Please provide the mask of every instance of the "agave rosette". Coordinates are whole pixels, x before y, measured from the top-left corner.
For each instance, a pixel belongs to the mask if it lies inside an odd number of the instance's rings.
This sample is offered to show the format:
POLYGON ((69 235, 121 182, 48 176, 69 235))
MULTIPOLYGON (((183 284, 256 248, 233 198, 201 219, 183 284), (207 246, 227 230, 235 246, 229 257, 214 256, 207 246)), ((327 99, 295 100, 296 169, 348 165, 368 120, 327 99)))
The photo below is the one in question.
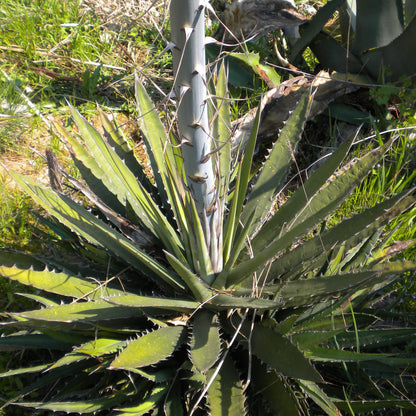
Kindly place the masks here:
POLYGON ((83 178, 82 183, 64 172, 67 181, 84 194, 88 204, 77 202, 64 193, 38 184, 14 172, 10 172, 19 185, 56 220, 48 220, 67 250, 73 247, 75 262, 2 251, 0 274, 41 291, 31 297, 42 304, 40 309, 8 314, 7 335, 0 338, 1 349, 40 348, 53 350, 53 361, 5 372, 2 376, 39 374, 18 395, 7 402, 44 410, 80 413, 113 412, 118 415, 154 413, 170 415, 191 414, 236 415, 249 414, 298 415, 309 398, 328 415, 338 415, 349 406, 359 411, 372 404, 374 409, 392 406, 412 407, 402 396, 379 399, 370 378, 377 362, 390 372, 413 361, 375 351, 374 346, 396 344, 414 336, 416 328, 368 329, 374 319, 368 308, 369 299, 396 281, 405 271, 414 270, 416 264, 402 260, 391 261, 376 254, 382 251, 382 231, 386 223, 415 204, 410 191, 395 196, 328 229, 322 225, 388 150, 390 142, 337 170, 349 152, 353 138, 342 144, 278 210, 274 209, 274 200, 285 184, 305 122, 311 97, 307 91, 289 118, 255 179, 250 180, 259 114, 242 158, 235 164, 231 153, 230 118, 224 68, 218 72, 216 92, 212 99, 214 143, 212 158, 217 174, 217 207, 224 219, 221 244, 222 270, 215 273, 204 235, 204 227, 188 189, 177 138, 167 132, 143 86, 137 80, 136 93, 140 123, 153 175, 150 179, 117 126, 102 113, 103 136, 74 109, 70 109, 79 131, 78 137, 57 126, 83 178), (353 363, 369 392, 369 403, 358 402, 351 387, 350 402, 335 389, 326 390, 323 368, 327 364, 341 379, 347 377, 339 363, 353 363), (57 383, 47 401, 32 400, 36 392, 57 383))

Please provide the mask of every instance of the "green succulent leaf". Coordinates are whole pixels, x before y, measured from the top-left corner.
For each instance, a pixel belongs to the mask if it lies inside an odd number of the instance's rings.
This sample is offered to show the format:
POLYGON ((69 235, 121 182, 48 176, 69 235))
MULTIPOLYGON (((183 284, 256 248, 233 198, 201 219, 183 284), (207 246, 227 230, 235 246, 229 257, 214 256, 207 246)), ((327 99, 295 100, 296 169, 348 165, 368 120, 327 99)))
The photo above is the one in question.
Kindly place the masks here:
POLYGON ((30 367, 24 367, 16 369, 9 370, 0 374, 0 378, 12 376, 11 377, 27 374, 36 373, 40 373, 47 369, 49 366, 49 364, 41 364, 43 365, 39 365, 30 367))
POLYGON ((267 84, 269 88, 278 86, 281 82, 280 76, 276 72, 273 67, 260 63, 260 53, 246 52, 244 53, 230 53, 229 56, 235 59, 244 63, 248 67, 257 75, 261 77, 267 84))
POLYGON ((179 346, 185 333, 184 327, 178 326, 174 327, 163 327, 149 333, 142 335, 137 339, 132 341, 128 345, 111 364, 111 369, 124 369, 133 371, 137 368, 143 367, 157 363, 170 357, 179 346))
POLYGON ((345 330, 341 329, 336 329, 338 330, 320 331, 304 331, 297 333, 291 334, 290 337, 291 341, 296 345, 303 351, 306 349, 314 347, 331 340, 333 338, 345 330))
POLYGON ((402 15, 402 10, 398 6, 397 0, 385 0, 378 5, 378 7, 374 7, 374 3, 370 0, 358 0, 356 8, 356 17, 355 38, 353 46, 353 53, 358 54, 369 49, 385 46, 395 39, 403 32, 402 15))
POLYGON ((336 339, 337 343, 340 348, 350 348, 355 347, 358 338, 360 347, 365 347, 366 349, 373 348, 378 348, 403 343, 410 339, 414 339, 416 332, 416 330, 412 328, 396 328, 394 329, 381 329, 359 330, 356 332, 344 332, 337 335, 336 339))
POLYGON ((118 410, 117 416, 132 416, 130 415, 139 416, 145 414, 149 412, 154 409, 168 392, 168 387, 164 386, 156 386, 150 394, 150 395, 145 398, 139 405, 135 406, 123 407, 118 410))
POLYGON ((153 192, 155 191, 144 171, 143 165, 138 162, 130 145, 126 138, 124 136, 122 131, 113 120, 113 123, 106 114, 98 107, 101 123, 104 129, 105 137, 107 141, 117 154, 124 162, 128 168, 138 179, 144 186, 148 192, 153 192))
MULTIPOLYGON (((167 205, 167 201, 175 202, 174 193, 174 187, 180 187, 180 180, 177 171, 168 169, 176 166, 175 159, 175 155, 167 134, 154 105, 141 82, 136 77, 135 86, 135 91, 138 114, 139 114, 139 124, 147 148, 147 152, 157 188, 162 200, 165 205, 167 205)), ((177 211, 177 207, 174 203, 171 208, 173 209, 176 217, 181 213, 177 211)), ((170 208, 165 206, 165 210, 170 208)))
MULTIPOLYGON (((299 214, 293 217, 291 221, 282 227, 270 231, 270 227, 263 227, 261 232, 252 240, 252 245, 255 256, 251 259, 242 262, 235 267, 228 273, 227 282, 229 286, 235 285, 251 275, 255 271, 266 264, 284 250, 288 248, 288 241, 293 242, 299 239, 318 224, 337 207, 339 206, 348 195, 362 180, 368 173, 374 164, 378 161, 391 145, 391 141, 380 148, 375 149, 348 167, 332 180, 327 182, 315 195, 308 195, 307 203, 299 214), (270 233, 278 238, 265 247, 265 241, 270 240, 270 233), (264 231, 267 229, 269 235, 264 231)), ((276 224, 273 218, 270 222, 274 225, 276 224)), ((304 192, 304 188, 300 191, 304 192)))
POLYGON ((122 306, 143 309, 149 308, 152 309, 159 309, 166 312, 167 311, 190 312, 198 308, 199 303, 191 300, 174 298, 174 299, 151 296, 143 296, 132 294, 127 294, 125 295, 108 297, 104 299, 110 303, 122 306))
POLYGON ((412 411, 415 411, 416 407, 414 403, 408 400, 392 399, 387 399, 385 400, 375 400, 357 401, 349 400, 348 402, 344 401, 337 401, 335 402, 338 408, 343 411, 348 411, 351 409, 358 414, 364 414, 368 412, 373 412, 379 409, 389 409, 397 407, 399 409, 404 409, 412 411))
POLYGON ((49 410, 55 412, 77 413, 82 414, 91 414, 100 411, 108 409, 122 402, 125 397, 124 395, 118 395, 112 398, 107 398, 93 399, 86 401, 78 400, 74 402, 66 401, 68 402, 18 402, 19 406, 26 407, 34 408, 40 410, 49 410))
POLYGON ((249 183, 253 156, 255 148, 260 119, 260 108, 258 108, 250 135, 242 160, 239 165, 235 188, 232 199, 230 209, 225 226, 224 251, 224 260, 227 261, 231 254, 235 237, 238 227, 240 218, 240 214, 246 197, 247 189, 249 183))
POLYGON ((162 282, 172 285, 178 289, 184 289, 183 285, 178 278, 166 269, 151 256, 141 250, 127 238, 97 218, 91 213, 64 195, 58 194, 48 188, 37 185, 30 180, 14 172, 10 172, 18 184, 38 203, 45 209, 67 226, 92 243, 100 247, 104 247, 117 256, 122 258, 130 264, 135 265, 142 271, 148 271, 152 276, 160 278, 162 282))
POLYGON ((253 234, 254 227, 259 227, 263 222, 271 210, 278 192, 283 188, 289 169, 293 161, 306 119, 310 102, 310 93, 306 92, 301 98, 295 109, 290 116, 281 132, 277 141, 274 145, 270 154, 255 182, 253 188, 249 194, 241 216, 242 222, 245 226, 250 215, 255 211, 252 227, 248 234, 253 234))
POLYGON ((56 350, 61 350, 65 351, 71 348, 71 344, 60 341, 53 338, 49 336, 42 334, 16 334, 5 336, 0 336, 0 351, 3 350, 3 351, 23 349, 28 348, 38 348, 56 350))
POLYGON ((325 412, 328 416, 342 416, 341 412, 337 407, 334 401, 326 395, 322 389, 315 383, 307 380, 298 380, 298 382, 303 391, 325 412))
MULTIPOLYGON (((227 357, 224 362, 217 376, 213 379, 212 383, 208 389, 207 397, 212 416, 240 416, 245 414, 244 404, 245 398, 243 391, 243 387, 238 373, 231 358, 227 357)), ((208 372, 208 379, 212 376, 213 370, 208 372)))
POLYGON ((259 358, 263 362, 269 365, 279 372, 289 377, 314 381, 318 382, 321 381, 321 376, 297 347, 291 343, 289 339, 283 336, 279 333, 270 328, 265 327, 260 324, 255 324, 253 330, 250 335, 250 328, 247 324, 243 329, 243 333, 250 343, 253 354, 259 358))
POLYGON ((237 296, 229 295, 222 293, 217 293, 209 302, 209 304, 214 306, 216 310, 217 309, 222 310, 239 308, 246 309, 253 309, 264 310, 269 309, 271 310, 276 309, 282 305, 282 301, 280 300, 265 299, 252 296, 241 297, 237 296))
POLYGON ((337 296, 345 292, 350 292, 354 289, 376 280, 382 273, 374 271, 366 271, 364 272, 351 273, 340 275, 319 277, 303 280, 299 280, 286 283, 278 293, 283 300, 286 307, 294 306, 297 307, 304 305, 312 305, 323 299, 337 296))
POLYGON ((338 362, 355 362, 373 360, 380 360, 384 358, 390 357, 394 354, 364 353, 360 353, 352 351, 344 350, 339 350, 327 348, 319 347, 315 347, 304 351, 305 355, 309 358, 315 361, 338 362))
POLYGON ((373 77, 377 77, 382 73, 383 67, 388 69, 385 79, 389 81, 394 81, 403 76, 416 73, 416 59, 413 53, 407 56, 399 51, 408 50, 413 47, 414 41, 416 34, 416 20, 413 16, 413 18, 402 34, 387 45, 379 48, 372 49, 365 53, 362 58, 365 63, 365 67, 373 77), (388 74, 390 70, 392 74, 388 74))
POLYGON ((201 310, 196 313, 193 321, 192 330, 192 336, 190 344, 190 357, 197 370, 201 372, 205 372, 213 366, 219 357, 221 350, 220 332, 219 331, 218 319, 216 315, 206 310, 201 310))
POLYGON ((181 243, 175 231, 152 198, 143 186, 116 153, 93 127, 85 121, 82 117, 76 110, 71 108, 71 113, 91 153, 96 159, 106 176, 116 187, 119 199, 122 204, 129 203, 137 216, 145 227, 153 233, 155 237, 161 239, 166 247, 180 254, 181 243))
POLYGON ((267 401, 270 408, 275 416, 299 416, 299 406, 293 393, 286 383, 285 383, 283 378, 274 371, 268 370, 266 365, 262 364, 253 357, 253 365, 252 374, 253 382, 255 385, 256 391, 261 391, 263 396, 267 401))
POLYGON ((334 227, 305 242, 297 248, 290 252, 275 260, 270 269, 269 276, 272 278, 290 271, 295 274, 296 270, 312 261, 324 252, 326 256, 334 245, 345 241, 344 250, 348 250, 357 248, 358 244, 370 237, 376 232, 384 227, 389 220, 404 212, 414 204, 414 198, 405 196, 409 193, 406 192, 386 200, 372 208, 370 208, 361 213, 354 216, 350 219, 342 221, 334 227))
POLYGON ((139 312, 131 308, 116 305, 112 305, 106 301, 102 300, 97 301, 81 302, 77 302, 36 310, 17 313, 12 313, 11 316, 18 318, 55 323, 94 322, 119 319, 122 318, 130 318, 143 315, 139 312))
POLYGON ((0 275, 4 276, 8 278, 29 286, 52 293, 75 298, 99 299, 105 296, 114 296, 123 294, 124 291, 108 288, 105 282, 100 285, 91 279, 71 276, 66 273, 61 273, 54 271, 45 270, 39 271, 31 269, 26 270, 21 268, 0 266, 0 275))

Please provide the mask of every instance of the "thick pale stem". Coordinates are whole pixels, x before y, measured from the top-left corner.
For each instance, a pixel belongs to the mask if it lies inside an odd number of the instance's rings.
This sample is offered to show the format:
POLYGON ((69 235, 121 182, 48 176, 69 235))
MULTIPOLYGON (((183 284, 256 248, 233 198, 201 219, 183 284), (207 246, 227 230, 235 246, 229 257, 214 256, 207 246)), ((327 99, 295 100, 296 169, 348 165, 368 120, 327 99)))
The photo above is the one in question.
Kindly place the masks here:
POLYGON ((217 210, 217 198, 214 169, 210 155, 211 147, 211 142, 208 119, 207 92, 205 78, 205 29, 204 25, 205 9, 203 0, 172 0, 170 8, 172 41, 175 45, 173 52, 173 66, 175 77, 174 87, 177 101, 177 108, 178 126, 181 137, 181 147, 188 184, 204 229, 206 242, 209 248, 212 264, 216 272, 221 268, 218 251, 218 226, 219 216, 217 210))

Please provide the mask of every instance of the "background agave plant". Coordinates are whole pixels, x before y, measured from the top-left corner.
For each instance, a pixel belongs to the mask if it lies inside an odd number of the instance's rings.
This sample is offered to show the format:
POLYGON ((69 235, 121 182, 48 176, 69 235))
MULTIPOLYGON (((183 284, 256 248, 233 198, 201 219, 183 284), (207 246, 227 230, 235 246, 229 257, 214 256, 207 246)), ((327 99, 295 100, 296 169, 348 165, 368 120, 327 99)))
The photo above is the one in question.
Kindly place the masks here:
MULTIPOLYGON (((201 123, 192 123, 190 136, 164 127, 142 84, 136 80, 137 110, 153 176, 147 176, 117 126, 101 112, 102 135, 74 109, 70 109, 79 133, 75 135, 56 125, 82 176, 82 183, 61 169, 55 169, 70 186, 83 194, 83 198, 71 198, 71 192, 59 190, 59 186, 44 187, 14 172, 9 173, 51 216, 43 220, 56 232, 66 257, 41 257, 7 251, 0 252, 0 274, 39 291, 25 295, 40 303, 42 308, 7 314, 9 320, 2 322, 5 333, 0 339, 1 348, 40 348, 51 351, 42 362, 3 373, 2 377, 25 374, 32 379, 19 394, 5 402, 47 411, 74 413, 132 414, 295 415, 312 412, 315 405, 328 415, 339 415, 345 408, 357 411, 398 406, 415 409, 403 395, 388 395, 378 380, 388 377, 392 384, 414 360, 404 355, 393 356, 379 352, 380 346, 400 344, 415 335, 416 328, 371 327, 378 320, 374 305, 402 275, 415 269, 415 263, 392 259, 385 249, 383 229, 388 222, 415 205, 412 191, 399 194, 330 228, 324 222, 377 163, 390 146, 391 141, 340 168, 355 138, 346 141, 277 211, 273 202, 287 180, 312 98, 307 88, 254 179, 250 176, 260 115, 258 111, 242 159, 235 161, 231 155, 231 124, 224 66, 215 73, 215 92, 207 102, 205 94, 196 94, 196 101, 209 103, 209 150, 203 144, 195 164, 203 173, 190 172, 184 148, 194 145, 193 131, 207 128, 201 123), (205 189, 211 199, 203 203, 196 186, 208 183, 204 169, 212 169, 214 184, 205 189), (354 390, 356 378, 366 387, 366 392, 354 390)), ((199 2, 188 4, 194 24, 204 17, 199 2)), ((178 102, 198 84, 182 82, 177 91, 178 102)), ((192 39, 192 29, 177 46, 183 56, 192 39)))
POLYGON ((291 63, 304 50, 306 46, 310 46, 323 68, 344 73, 366 75, 375 80, 390 81, 397 81, 404 76, 413 76, 416 71, 416 62, 412 55, 409 59, 401 52, 411 49, 415 38, 416 22, 415 16, 416 4, 414 0, 399 1, 391 0, 376 3, 370 0, 329 0, 312 18, 299 39, 294 46, 291 55, 291 63), (340 18, 340 30, 335 33, 329 33, 324 27, 338 9, 340 18), (341 37, 341 43, 336 39, 341 37))

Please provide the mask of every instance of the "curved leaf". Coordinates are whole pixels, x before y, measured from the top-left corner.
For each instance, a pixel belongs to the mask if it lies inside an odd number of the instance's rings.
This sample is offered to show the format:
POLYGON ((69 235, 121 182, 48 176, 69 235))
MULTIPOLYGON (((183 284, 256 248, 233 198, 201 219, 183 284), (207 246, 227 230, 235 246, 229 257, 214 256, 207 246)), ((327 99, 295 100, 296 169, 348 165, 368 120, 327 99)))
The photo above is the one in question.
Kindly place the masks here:
MULTIPOLYGON (((237 371, 231 358, 227 357, 224 362, 218 374, 213 381, 208 390, 207 397, 212 416, 240 416, 245 414, 244 403, 245 398, 242 385, 237 371)), ((208 373, 208 380, 213 372, 213 370, 208 373)))
POLYGON ((263 362, 280 372, 289 377, 319 382, 322 379, 320 375, 305 357, 299 349, 291 343, 288 339, 272 329, 265 327, 260 324, 256 323, 250 336, 250 328, 247 324, 243 329, 243 333, 251 343, 252 352, 263 362))
POLYGON ((118 232, 97 218, 90 212, 67 197, 57 193, 48 188, 37 185, 31 180, 20 175, 15 172, 9 172, 19 185, 39 204, 46 210, 61 222, 93 244, 99 247, 104 247, 109 251, 120 257, 136 268, 143 272, 147 272, 155 278, 159 277, 160 281, 173 286, 180 290, 184 288, 183 283, 171 272, 165 268, 151 256, 138 248, 135 244, 118 232))
POLYGON ((163 327, 141 336, 137 339, 128 344, 128 345, 111 364, 111 369, 124 369, 133 371, 137 368, 143 367, 157 363, 171 356, 180 345, 182 338, 185 333, 185 329, 179 326, 173 327, 163 327))
POLYGON ((26 270, 15 267, 10 267, 0 266, 0 275, 38 289, 68 297, 79 298, 98 299, 107 296, 115 296, 125 294, 120 290, 112 289, 108 288, 105 282, 100 285, 95 282, 91 279, 71 276, 66 273, 62 273, 47 270, 39 271, 31 269, 26 270))
POLYGON ((140 404, 136 406, 124 407, 117 409, 118 411, 117 416, 139 416, 149 412, 154 409, 168 392, 168 387, 164 386, 156 386, 148 397, 145 398, 140 404))
POLYGON ((310 103, 310 94, 308 90, 301 98, 295 109, 290 116, 282 130, 276 143, 275 143, 269 156, 261 170, 249 195, 241 215, 241 220, 244 226, 254 211, 253 225, 247 233, 251 234, 255 231, 255 227, 260 227, 268 214, 269 214, 278 192, 283 188, 288 172, 289 168, 293 162, 296 151, 297 145, 300 139, 307 116, 308 107, 310 103))
POLYGON ((298 382, 303 391, 329 416, 343 416, 331 398, 328 397, 324 392, 316 383, 306 380, 298 380, 298 382))
POLYGON ((136 310, 129 308, 111 304, 102 300, 97 301, 81 302, 76 302, 68 304, 64 304, 47 308, 36 310, 9 314, 12 316, 24 318, 31 320, 50 322, 55 323, 59 326, 59 323, 86 322, 93 322, 109 320, 117 320, 121 318, 131 318, 143 315, 136 310))
POLYGON ((252 376, 256 391, 261 391, 262 396, 266 399, 270 408, 275 416, 299 416, 298 404, 294 394, 290 390, 288 384, 284 382, 284 379, 275 372, 268 370, 266 365, 262 364, 254 357, 253 360, 252 376))
POLYGON ((218 320, 216 315, 206 310, 199 310, 195 316, 192 327, 192 336, 190 344, 190 357, 197 370, 201 372, 205 372, 214 365, 218 358, 221 350, 218 320))
POLYGON ((403 31, 402 21, 402 10, 398 6, 397 0, 385 0, 378 2, 376 8, 373 0, 357 0, 355 39, 353 46, 353 52, 357 54, 369 49, 385 46, 400 35, 403 31))
POLYGON ((106 297, 105 300, 113 304, 129 307, 143 309, 149 308, 154 309, 159 309, 163 311, 171 311, 190 312, 198 308, 200 304, 197 302, 186 299, 173 298, 175 299, 151 296, 143 296, 132 294, 123 294, 124 295, 106 297))

